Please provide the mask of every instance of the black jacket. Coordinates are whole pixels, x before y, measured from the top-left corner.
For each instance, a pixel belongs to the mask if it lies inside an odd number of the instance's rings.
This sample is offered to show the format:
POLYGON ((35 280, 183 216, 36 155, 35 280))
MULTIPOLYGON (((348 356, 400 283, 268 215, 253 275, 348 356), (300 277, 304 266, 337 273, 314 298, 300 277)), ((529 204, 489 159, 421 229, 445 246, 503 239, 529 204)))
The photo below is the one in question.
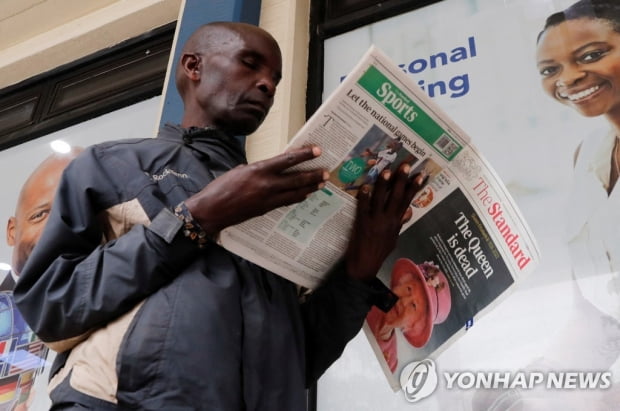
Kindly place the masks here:
POLYGON ((90 147, 68 166, 63 176, 45 231, 30 257, 15 290, 16 303, 33 330, 51 346, 64 351, 55 364, 51 398, 54 403, 76 402, 100 409, 129 408, 160 410, 187 409, 229 410, 305 410, 305 387, 311 384, 341 354, 347 342, 359 331, 376 291, 365 284, 351 281, 337 267, 326 282, 301 303, 296 285, 212 244, 201 251, 182 234, 179 221, 171 211, 173 207, 198 191, 222 173, 246 161, 243 149, 236 139, 213 130, 185 130, 167 124, 156 139, 114 141, 90 147))

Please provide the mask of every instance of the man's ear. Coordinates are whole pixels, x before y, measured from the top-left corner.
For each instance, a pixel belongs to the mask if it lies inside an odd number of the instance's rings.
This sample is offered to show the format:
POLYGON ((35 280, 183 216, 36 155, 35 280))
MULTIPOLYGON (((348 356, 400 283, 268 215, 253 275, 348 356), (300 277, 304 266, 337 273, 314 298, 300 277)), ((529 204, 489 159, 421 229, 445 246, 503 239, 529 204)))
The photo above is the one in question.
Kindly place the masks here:
POLYGON ((15 217, 11 216, 13 217, 10 217, 7 223, 6 238, 7 244, 11 247, 15 245, 15 227, 16 223, 15 221, 15 217))
POLYGON ((201 59, 198 55, 190 53, 184 53, 181 58, 180 62, 183 68, 184 73, 190 80, 195 81, 200 80, 200 69, 201 59))

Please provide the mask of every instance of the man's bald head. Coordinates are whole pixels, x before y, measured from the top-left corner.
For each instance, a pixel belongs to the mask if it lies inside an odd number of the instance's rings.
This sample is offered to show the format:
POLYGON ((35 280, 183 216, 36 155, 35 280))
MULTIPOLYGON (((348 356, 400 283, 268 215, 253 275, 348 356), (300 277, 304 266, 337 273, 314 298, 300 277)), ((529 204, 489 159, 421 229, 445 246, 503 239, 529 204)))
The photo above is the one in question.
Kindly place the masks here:
MULTIPOLYGON (((266 31, 256 26, 250 24, 237 22, 213 22, 201 26, 191 34, 182 49, 181 56, 188 53, 192 54, 197 53, 202 54, 217 53, 221 52, 235 40, 240 36, 256 34, 270 38, 274 47, 279 51, 279 47, 275 39, 266 31)), ((178 90, 182 98, 183 98, 189 80, 184 72, 182 64, 178 64, 175 74, 175 82, 178 90)))
POLYGON ((272 104, 276 86, 281 78, 281 55, 279 47, 274 38, 264 30, 256 26, 244 23, 226 22, 214 22, 202 26, 193 33, 184 45, 175 74, 176 84, 185 106, 183 126, 213 126, 235 133, 249 133, 260 125, 272 104))
POLYGON ((74 147, 71 152, 64 154, 55 153, 47 157, 31 174, 23 185, 18 198, 14 216, 9 218, 7 225, 7 242, 9 246, 13 246, 12 261, 12 268, 14 273, 19 275, 26 261, 39 238, 47 220, 55 193, 63 171, 66 167, 83 149, 74 147))

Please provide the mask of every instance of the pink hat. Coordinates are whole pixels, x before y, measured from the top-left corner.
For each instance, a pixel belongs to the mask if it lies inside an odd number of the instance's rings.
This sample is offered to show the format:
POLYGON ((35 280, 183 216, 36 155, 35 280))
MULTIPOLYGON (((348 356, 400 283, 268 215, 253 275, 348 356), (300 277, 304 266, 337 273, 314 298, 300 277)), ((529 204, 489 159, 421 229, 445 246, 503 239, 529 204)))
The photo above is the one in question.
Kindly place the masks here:
POLYGON ((429 307, 425 321, 424 328, 420 331, 415 331, 409 328, 403 328, 403 334, 410 344, 417 348, 422 347, 429 341, 434 324, 442 323, 448 317, 451 307, 451 300, 448 280, 443 272, 435 264, 428 262, 417 265, 410 259, 402 258, 396 261, 392 269, 391 286, 392 289, 396 286, 410 279, 416 279, 422 282, 425 286, 425 294, 428 299, 429 307), (435 287, 426 283, 432 276, 431 270, 435 271, 440 283, 446 284, 441 287, 435 287))

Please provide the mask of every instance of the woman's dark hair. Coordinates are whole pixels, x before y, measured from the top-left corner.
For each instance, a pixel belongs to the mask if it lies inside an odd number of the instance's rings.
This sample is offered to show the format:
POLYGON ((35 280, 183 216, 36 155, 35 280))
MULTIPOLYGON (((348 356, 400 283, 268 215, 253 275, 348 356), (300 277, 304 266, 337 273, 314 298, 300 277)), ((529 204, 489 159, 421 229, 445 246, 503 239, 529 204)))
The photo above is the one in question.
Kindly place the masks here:
POLYGON ((553 14, 547 18, 543 29, 539 34, 537 38, 537 43, 545 31, 549 28, 557 25, 563 22, 582 18, 599 19, 607 21, 611 26, 613 30, 620 33, 620 0, 580 0, 564 10, 553 14))

